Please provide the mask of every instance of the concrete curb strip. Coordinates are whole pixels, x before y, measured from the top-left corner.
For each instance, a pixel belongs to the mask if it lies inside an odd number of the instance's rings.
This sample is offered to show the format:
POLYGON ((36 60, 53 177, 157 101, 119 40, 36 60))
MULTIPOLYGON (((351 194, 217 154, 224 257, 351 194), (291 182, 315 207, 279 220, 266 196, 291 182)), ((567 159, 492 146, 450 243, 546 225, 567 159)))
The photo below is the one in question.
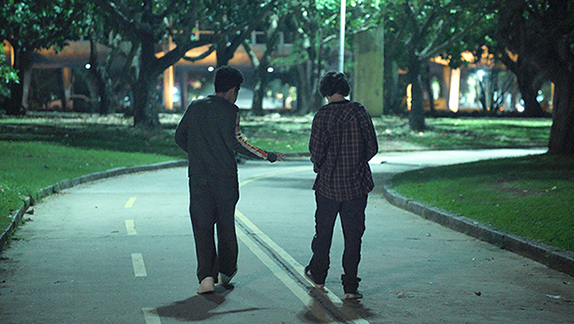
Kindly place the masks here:
POLYGON ((399 194, 390 188, 390 181, 383 186, 383 195, 391 204, 449 228, 473 237, 534 260, 554 269, 568 274, 574 277, 574 252, 561 250, 555 247, 535 241, 522 238, 514 235, 501 232, 466 217, 450 213, 441 209, 423 204, 409 199, 399 194))
MULTIPOLYGON (((124 167, 116 168, 101 172, 98 172, 82 176, 72 179, 63 180, 55 184, 39 190, 38 197, 41 199, 51 195, 73 187, 82 184, 117 176, 134 173, 148 171, 152 171, 169 168, 187 166, 187 160, 177 160, 152 164, 148 165, 129 167, 124 167)), ((0 238, 0 251, 2 250, 10 235, 17 227, 29 207, 35 203, 29 198, 24 201, 22 208, 8 215, 12 220, 10 225, 4 232, 0 238)))

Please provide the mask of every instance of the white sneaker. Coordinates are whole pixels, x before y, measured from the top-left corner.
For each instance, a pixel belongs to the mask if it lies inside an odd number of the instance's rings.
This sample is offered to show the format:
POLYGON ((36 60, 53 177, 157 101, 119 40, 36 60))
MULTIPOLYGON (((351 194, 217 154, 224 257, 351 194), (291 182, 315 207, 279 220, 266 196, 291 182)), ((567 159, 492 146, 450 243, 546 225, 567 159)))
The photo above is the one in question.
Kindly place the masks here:
POLYGON ((214 292, 215 291, 214 284, 214 278, 209 276, 202 280, 199 287, 197 291, 198 294, 202 294, 214 292))

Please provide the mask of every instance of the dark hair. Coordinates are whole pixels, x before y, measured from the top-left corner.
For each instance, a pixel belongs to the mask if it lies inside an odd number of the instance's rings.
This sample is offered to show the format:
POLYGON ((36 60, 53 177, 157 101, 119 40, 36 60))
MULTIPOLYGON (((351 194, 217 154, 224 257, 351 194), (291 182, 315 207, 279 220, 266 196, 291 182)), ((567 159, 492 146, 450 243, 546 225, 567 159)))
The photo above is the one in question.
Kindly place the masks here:
POLYGON ((323 97, 331 96, 338 93, 344 96, 349 95, 350 91, 350 86, 347 78, 344 73, 333 71, 329 71, 331 72, 327 72, 320 82, 320 92, 323 97))
POLYGON ((223 66, 216 71, 214 85, 216 94, 217 93, 225 92, 234 87, 239 88, 244 80, 243 76, 239 70, 235 68, 227 66, 223 66))

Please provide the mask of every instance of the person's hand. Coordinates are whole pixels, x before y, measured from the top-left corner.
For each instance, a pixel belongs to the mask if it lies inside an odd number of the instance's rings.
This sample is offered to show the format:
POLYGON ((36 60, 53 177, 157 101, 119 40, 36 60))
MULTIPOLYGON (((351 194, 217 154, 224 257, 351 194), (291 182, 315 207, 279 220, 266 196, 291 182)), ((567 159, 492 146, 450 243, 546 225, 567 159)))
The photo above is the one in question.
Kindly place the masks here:
POLYGON ((280 152, 276 152, 277 157, 277 161, 280 161, 285 159, 285 155, 284 154, 280 152))

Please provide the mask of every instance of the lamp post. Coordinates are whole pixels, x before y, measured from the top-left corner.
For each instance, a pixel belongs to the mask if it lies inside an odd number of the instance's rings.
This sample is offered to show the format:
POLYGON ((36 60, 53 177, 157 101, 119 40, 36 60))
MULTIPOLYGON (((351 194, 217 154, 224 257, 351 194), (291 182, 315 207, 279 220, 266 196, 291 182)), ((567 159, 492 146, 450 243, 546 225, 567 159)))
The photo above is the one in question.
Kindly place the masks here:
POLYGON ((339 72, 344 72, 344 57, 345 43, 345 39, 346 7, 346 0, 341 0, 340 17, 340 34, 339 55, 339 72))

